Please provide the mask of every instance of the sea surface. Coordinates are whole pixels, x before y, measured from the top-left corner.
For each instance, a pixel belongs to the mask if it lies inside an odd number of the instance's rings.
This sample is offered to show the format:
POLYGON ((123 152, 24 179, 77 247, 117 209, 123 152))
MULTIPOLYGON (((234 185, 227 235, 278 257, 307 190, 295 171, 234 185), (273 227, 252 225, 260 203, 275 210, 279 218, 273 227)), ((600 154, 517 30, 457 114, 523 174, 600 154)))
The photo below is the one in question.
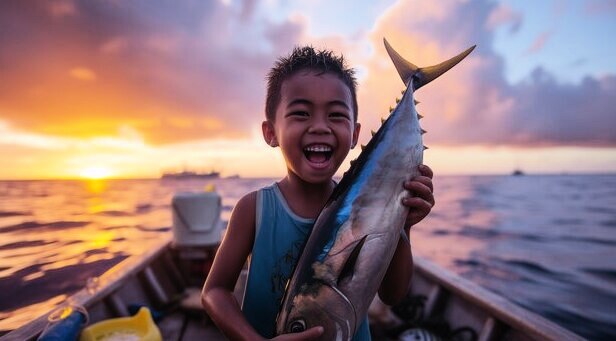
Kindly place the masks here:
MULTIPOLYGON (((616 339, 616 175, 533 175, 529 176, 443 176, 434 178, 436 203, 431 215, 411 230, 412 253, 423 256, 472 281, 589 339, 616 339)), ((151 243, 171 233, 170 202, 175 192, 200 192, 212 182, 223 198, 224 211, 222 219, 227 220, 234 205, 243 194, 272 183, 275 179, 216 179, 187 181, 169 180, 18 181, 0 181, 0 331, 13 329, 44 313, 84 286, 88 278, 98 276, 130 255, 143 253, 151 243)))

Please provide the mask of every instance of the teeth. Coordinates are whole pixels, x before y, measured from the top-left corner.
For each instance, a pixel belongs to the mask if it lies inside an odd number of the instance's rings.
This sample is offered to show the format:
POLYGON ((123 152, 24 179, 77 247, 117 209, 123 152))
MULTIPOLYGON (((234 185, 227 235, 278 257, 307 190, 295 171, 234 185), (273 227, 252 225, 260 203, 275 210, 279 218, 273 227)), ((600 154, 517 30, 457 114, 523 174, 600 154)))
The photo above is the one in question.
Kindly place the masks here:
POLYGON ((332 150, 333 149, 329 146, 325 145, 312 145, 304 148, 305 151, 312 152, 331 152, 332 150))

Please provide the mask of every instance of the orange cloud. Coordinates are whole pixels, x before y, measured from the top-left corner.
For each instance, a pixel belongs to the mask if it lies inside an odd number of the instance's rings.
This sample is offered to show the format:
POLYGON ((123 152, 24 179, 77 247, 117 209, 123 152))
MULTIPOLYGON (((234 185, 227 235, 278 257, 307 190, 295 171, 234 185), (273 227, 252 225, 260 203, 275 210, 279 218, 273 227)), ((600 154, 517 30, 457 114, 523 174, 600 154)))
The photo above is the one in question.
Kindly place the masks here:
POLYGON ((76 79, 84 81, 92 81, 96 79, 96 74, 91 70, 87 68, 83 67, 75 67, 77 68, 72 68, 69 72, 70 76, 76 79))
POLYGON ((39 3, 25 3, 15 6, 0 5, 0 20, 11 25, 16 34, 1 36, 0 60, 12 60, 11 69, 3 73, 3 81, 0 85, 0 111, 2 118, 18 128, 36 133, 86 138, 113 134, 122 124, 130 124, 151 144, 163 144, 207 138, 248 136, 252 127, 259 124, 263 116, 264 77, 267 69, 281 50, 287 50, 301 33, 301 23, 286 21, 279 23, 262 22, 257 29, 249 21, 254 11, 250 2, 241 14, 231 7, 217 2, 200 3, 193 6, 158 6, 145 13, 130 5, 112 2, 96 5, 86 2, 58 2, 54 9, 39 3), (274 50, 267 49, 268 43, 276 43, 274 50))

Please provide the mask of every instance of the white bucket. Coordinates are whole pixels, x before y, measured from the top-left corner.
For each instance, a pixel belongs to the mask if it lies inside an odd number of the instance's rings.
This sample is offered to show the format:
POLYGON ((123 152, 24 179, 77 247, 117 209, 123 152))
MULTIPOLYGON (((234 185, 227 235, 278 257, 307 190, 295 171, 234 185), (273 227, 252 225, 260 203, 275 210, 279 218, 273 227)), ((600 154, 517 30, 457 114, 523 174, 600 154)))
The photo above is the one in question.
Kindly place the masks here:
POLYGON ((172 200, 173 222, 173 229, 174 244, 180 246, 213 246, 219 244, 221 239, 221 231, 225 228, 224 223, 220 221, 221 205, 221 197, 217 193, 213 192, 187 193, 179 193, 174 196, 172 200))

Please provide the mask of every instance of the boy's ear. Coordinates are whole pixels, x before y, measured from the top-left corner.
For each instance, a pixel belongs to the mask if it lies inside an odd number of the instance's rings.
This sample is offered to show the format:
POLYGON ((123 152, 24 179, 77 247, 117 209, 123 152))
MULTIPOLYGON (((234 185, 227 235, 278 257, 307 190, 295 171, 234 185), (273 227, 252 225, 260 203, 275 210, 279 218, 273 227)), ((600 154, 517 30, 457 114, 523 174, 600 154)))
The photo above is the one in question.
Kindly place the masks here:
POLYGON ((268 120, 262 122, 262 130, 264 139, 266 143, 272 147, 276 147, 279 145, 276 136, 274 127, 272 123, 268 120))
POLYGON ((351 149, 353 149, 356 145, 357 144, 361 128, 361 124, 359 123, 355 123, 355 128, 353 132, 353 136, 352 140, 351 149))

